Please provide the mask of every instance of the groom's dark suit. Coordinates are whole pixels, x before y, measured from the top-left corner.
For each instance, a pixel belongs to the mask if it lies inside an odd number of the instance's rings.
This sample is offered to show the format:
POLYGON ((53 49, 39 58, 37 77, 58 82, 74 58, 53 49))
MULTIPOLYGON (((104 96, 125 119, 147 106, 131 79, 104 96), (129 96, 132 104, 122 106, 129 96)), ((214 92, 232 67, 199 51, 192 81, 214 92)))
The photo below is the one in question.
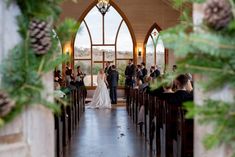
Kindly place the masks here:
POLYGON ((106 67, 104 71, 106 75, 106 78, 109 85, 110 83, 110 76, 111 70, 112 72, 111 66, 107 66, 109 67, 106 67))
POLYGON ((109 77, 110 75, 110 80, 109 84, 110 83, 109 85, 110 89, 110 93, 111 103, 113 104, 117 104, 117 89, 119 77, 119 73, 115 70, 113 70, 111 71, 109 77))

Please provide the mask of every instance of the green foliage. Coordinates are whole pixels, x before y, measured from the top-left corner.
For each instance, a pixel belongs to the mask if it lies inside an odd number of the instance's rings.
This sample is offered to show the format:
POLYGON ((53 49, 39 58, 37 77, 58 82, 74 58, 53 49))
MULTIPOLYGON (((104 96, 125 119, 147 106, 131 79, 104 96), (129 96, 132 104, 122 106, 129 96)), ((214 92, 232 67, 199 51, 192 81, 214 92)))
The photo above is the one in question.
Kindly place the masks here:
MULTIPOLYGON (((53 23, 57 21, 59 16, 60 10, 59 4, 63 0, 14 0, 18 5, 20 9, 22 14, 19 16, 17 18, 19 29, 19 33, 22 37, 22 41, 11 50, 6 58, 1 65, 2 86, 0 88, 1 90, 5 91, 9 94, 10 98, 16 102, 16 105, 9 114, 4 117, 0 117, 0 127, 4 126, 4 124, 10 121, 17 115, 23 111, 26 106, 31 105, 40 104, 45 106, 53 111, 53 112, 58 113, 60 112, 60 106, 54 103, 46 101, 41 95, 41 93, 44 88, 42 81, 42 75, 54 70, 57 66, 64 62, 68 61, 68 56, 60 54, 61 50, 59 48, 59 42, 57 38, 51 38, 52 42, 52 45, 50 49, 46 54, 41 56, 35 55, 34 50, 30 47, 29 31, 28 29, 30 20, 34 19, 40 19, 48 21, 53 23)), ((59 24, 59 28, 54 30, 59 33, 59 37, 62 42, 67 40, 75 33, 78 26, 77 22, 71 19, 63 21, 65 22, 59 24)), ((12 0, 7 0, 9 6, 13 1, 12 0)))
MULTIPOLYGON (((193 25, 191 18, 190 19, 185 11, 179 25, 164 31, 160 34, 165 46, 173 50, 177 57, 179 57, 177 65, 179 73, 190 73, 203 75, 206 79, 199 82, 206 91, 212 91, 221 89, 225 86, 228 86, 234 90, 235 88, 235 19, 233 19, 227 27, 219 31, 216 31, 208 27, 203 23, 198 26, 193 25)), ((206 148, 209 149, 213 148, 222 144, 227 144, 235 148, 235 132, 234 134, 235 126, 235 104, 223 102, 224 101, 206 100, 202 106, 198 106, 191 103, 185 105, 188 111, 187 116, 191 118, 196 116, 200 123, 206 125, 212 125, 214 128, 212 133, 205 136, 203 142, 206 148)), ((203 0, 174 0, 177 7, 183 7, 184 3, 192 2, 197 3, 205 2, 203 0)), ((232 6, 233 14, 235 9, 234 0, 230 0, 232 6)), ((235 151, 233 155, 235 156, 235 151)))
POLYGON ((55 20, 59 18, 58 17, 60 14, 61 10, 59 4, 64 0, 7 0, 7 3, 10 4, 15 1, 18 5, 21 11, 24 16, 30 19, 36 17, 39 19, 46 20, 49 18, 47 17, 51 17, 55 20))
POLYGON ((120 86, 124 86, 125 84, 125 73, 126 65, 125 64, 121 64, 117 67, 117 71, 119 72, 119 82, 118 82, 120 86))
POLYGON ((65 19, 63 23, 58 24, 58 26, 56 28, 56 32, 59 38, 61 43, 62 43, 62 45, 66 42, 71 40, 72 36, 78 29, 80 25, 75 20, 71 19, 65 19))
POLYGON ((184 104, 186 105, 184 106, 188 109, 187 118, 191 118, 197 115, 199 123, 206 125, 210 125, 214 126, 214 132, 210 134, 206 135, 206 136, 203 141, 204 144, 207 149, 210 149, 215 147, 219 145, 220 144, 224 143, 228 144, 232 146, 234 145, 235 133, 234 134, 235 113, 235 105, 234 103, 230 103, 213 100, 206 100, 203 106, 195 106, 191 103, 184 104))

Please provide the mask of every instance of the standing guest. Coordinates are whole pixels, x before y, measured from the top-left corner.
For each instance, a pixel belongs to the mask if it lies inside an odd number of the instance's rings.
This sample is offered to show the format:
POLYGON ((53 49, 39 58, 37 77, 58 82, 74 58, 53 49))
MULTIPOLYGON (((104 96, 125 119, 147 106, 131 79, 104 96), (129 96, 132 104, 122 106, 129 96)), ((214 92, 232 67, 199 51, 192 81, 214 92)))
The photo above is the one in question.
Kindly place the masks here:
POLYGON ((125 83, 126 87, 133 87, 134 83, 134 79, 136 74, 136 68, 134 64, 133 63, 133 59, 130 59, 128 65, 125 70, 125 74, 126 78, 125 83))
POLYGON ((152 77, 152 79, 156 79, 159 75, 160 77, 160 71, 156 68, 154 67, 156 66, 151 66, 150 73, 150 77, 152 77))
POLYGON ((114 65, 111 66, 111 71, 109 75, 110 77, 109 88, 110 86, 110 92, 111 104, 117 104, 117 89, 119 77, 119 74, 117 70, 116 71, 116 66, 114 65))
POLYGON ((173 65, 172 70, 174 72, 176 72, 177 68, 177 65, 173 65))
MULTIPOLYGON (((146 75, 147 77, 148 72, 145 66, 147 65, 143 62, 141 64, 141 68, 143 76, 144 79, 145 77, 146 75)), ((143 79, 142 81, 144 81, 143 79)))
POLYGON ((106 65, 104 72, 105 73, 108 84, 107 83, 107 87, 110 82, 110 75, 109 77, 111 70, 112 72, 111 66, 109 60, 108 62, 107 60, 106 65))
POLYGON ((65 76, 66 86, 69 86, 71 81, 72 81, 71 77, 72 73, 72 69, 68 66, 66 66, 66 72, 65 70, 66 78, 65 76))
POLYGON ((86 75, 84 72, 83 73, 80 66, 77 66, 77 72, 76 83, 76 87, 79 88, 83 89, 84 91, 85 99, 87 95, 87 90, 85 86, 84 79, 86 75))
POLYGON ((77 66, 77 72, 76 83, 78 87, 85 86, 84 82, 84 78, 86 75, 86 74, 82 72, 80 66, 77 66))
POLYGON ((137 81, 141 80, 143 83, 143 75, 141 65, 137 65, 136 74, 136 81, 137 81))
POLYGON ((59 83, 63 81, 62 79, 61 72, 60 70, 55 70, 54 73, 54 77, 58 77, 58 81, 59 83))
POLYGON ((154 71, 156 78, 160 76, 161 74, 160 69, 161 68, 156 65, 155 71, 154 71))

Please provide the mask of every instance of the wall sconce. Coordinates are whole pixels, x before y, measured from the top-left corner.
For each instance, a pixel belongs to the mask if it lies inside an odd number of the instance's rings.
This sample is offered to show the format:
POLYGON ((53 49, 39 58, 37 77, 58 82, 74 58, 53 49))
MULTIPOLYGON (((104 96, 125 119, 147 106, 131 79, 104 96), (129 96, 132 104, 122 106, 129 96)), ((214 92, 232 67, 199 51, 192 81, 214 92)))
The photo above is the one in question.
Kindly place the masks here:
POLYGON ((66 54, 70 56, 71 56, 72 50, 70 43, 71 42, 69 42, 65 44, 63 50, 64 54, 66 54))
POLYGON ((142 53, 142 48, 138 48, 138 56, 141 57, 142 53))

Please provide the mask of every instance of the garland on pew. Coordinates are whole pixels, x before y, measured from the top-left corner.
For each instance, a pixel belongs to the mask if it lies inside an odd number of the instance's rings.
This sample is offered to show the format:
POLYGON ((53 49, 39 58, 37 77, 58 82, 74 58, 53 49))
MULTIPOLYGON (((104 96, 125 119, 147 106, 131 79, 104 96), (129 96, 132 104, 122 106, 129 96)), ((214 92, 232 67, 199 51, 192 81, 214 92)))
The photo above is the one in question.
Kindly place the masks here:
POLYGON ((9 122, 17 115, 23 111, 27 105, 31 105, 40 104, 44 105, 57 114, 60 110, 60 105, 44 100, 41 95, 42 91, 44 88, 42 81, 42 76, 49 72, 62 63, 68 60, 69 57, 65 55, 61 55, 61 48, 57 45, 63 45, 64 42, 70 40, 72 36, 77 30, 79 26, 75 20, 67 19, 63 22, 59 21, 60 9, 60 4, 63 0, 6 0, 7 4, 15 3, 19 6, 21 13, 17 18, 18 26, 19 30, 18 31, 22 39, 20 43, 13 48, 8 54, 10 54, 2 61, 0 74, 2 78, 2 85, 0 88, 0 127, 9 122), (53 26, 56 22, 57 26, 53 32, 53 26))
MULTIPOLYGON (((203 85, 205 91, 214 91, 228 87, 235 91, 235 13, 235 0, 174 0, 177 8, 178 7, 184 8, 184 3, 205 3, 204 20, 202 24, 194 26, 186 8, 182 14, 181 24, 160 33, 166 47, 174 50, 174 53, 180 58, 177 64, 179 68, 178 72, 200 74, 207 77, 207 79, 198 83, 203 85)), ((199 106, 191 104, 186 104, 188 111, 188 117, 197 116, 202 124, 209 124, 214 126, 214 129, 212 133, 205 136, 203 143, 208 150, 224 144, 231 146, 235 150, 235 136, 234 132, 235 128, 235 106, 234 102, 226 102, 218 100, 206 100, 203 106, 199 106)), ((233 154, 235 157, 235 152, 233 154)))

